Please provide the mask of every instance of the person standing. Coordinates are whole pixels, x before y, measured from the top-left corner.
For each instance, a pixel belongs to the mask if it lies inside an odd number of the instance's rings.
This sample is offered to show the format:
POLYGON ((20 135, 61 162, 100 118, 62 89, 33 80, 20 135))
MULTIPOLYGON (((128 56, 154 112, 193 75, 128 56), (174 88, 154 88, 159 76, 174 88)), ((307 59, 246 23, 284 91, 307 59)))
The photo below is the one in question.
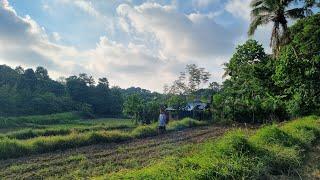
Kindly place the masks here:
POLYGON ((160 111, 159 120, 158 132, 160 133, 164 133, 166 130, 166 115, 163 109, 161 107, 160 111))

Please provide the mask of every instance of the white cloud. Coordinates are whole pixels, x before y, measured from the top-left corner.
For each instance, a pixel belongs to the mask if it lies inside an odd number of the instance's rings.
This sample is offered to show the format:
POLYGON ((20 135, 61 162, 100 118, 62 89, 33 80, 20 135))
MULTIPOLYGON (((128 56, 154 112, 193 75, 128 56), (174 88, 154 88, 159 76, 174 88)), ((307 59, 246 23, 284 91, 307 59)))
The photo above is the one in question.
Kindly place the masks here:
MULTIPOLYGON (((134 86, 140 86, 146 88, 150 88, 154 90, 162 90, 163 84, 169 80, 171 81, 174 74, 165 70, 165 69, 173 65, 164 62, 144 45, 131 43, 125 45, 110 40, 106 37, 101 37, 95 48, 84 51, 80 51, 73 47, 60 45, 51 41, 43 27, 42 29, 30 16, 22 17, 18 16, 9 4, 2 0, 2 4, 0 8, 0 26, 5 28, 0 28, 0 44, 7 44, 0 49, 0 62, 8 64, 13 66, 18 65, 29 67, 43 66, 48 68, 50 73, 56 75, 64 75, 66 76, 83 72, 89 73, 97 77, 107 76, 112 84, 119 85, 123 87, 134 86)), ((53 33, 52 35, 57 41, 60 37, 58 33, 53 33)))
MULTIPOLYGON (((47 67, 55 76, 76 74, 84 72, 100 77, 105 76, 109 78, 111 83, 122 87, 135 86, 161 91, 163 84, 172 82, 178 73, 183 70, 184 66, 189 63, 195 63, 210 70, 217 82, 221 79, 222 69, 221 64, 226 61, 233 50, 234 44, 237 34, 229 31, 215 22, 213 13, 203 14, 199 13, 185 14, 178 12, 174 5, 162 5, 155 3, 144 3, 139 6, 121 5, 116 10, 120 20, 118 25, 131 39, 126 43, 121 43, 113 40, 103 35, 94 47, 88 50, 81 51, 73 47, 60 44, 61 37, 58 32, 49 33, 29 16, 22 17, 18 15, 6 0, 1 0, 0 15, 0 43, 7 46, 0 48, 0 62, 12 65, 21 65, 34 67, 39 65, 47 67)), ((78 0, 73 2, 83 11, 96 17, 97 12, 89 1, 78 0)), ((59 0, 63 2, 72 2, 69 0, 59 0)))
POLYGON ((75 5, 83 11, 93 16, 98 17, 103 17, 103 15, 97 10, 96 10, 91 1, 85 0, 57 0, 61 3, 68 3, 73 4, 75 5))
POLYGON ((48 4, 44 4, 43 3, 42 8, 44 11, 48 11, 50 8, 48 4))
POLYGON ((219 2, 221 0, 192 0, 192 4, 197 7, 206 7, 212 4, 219 2))
POLYGON ((235 17, 239 17, 247 21, 251 20, 250 19, 250 4, 251 0, 231 0, 229 1, 228 1, 225 7, 225 9, 235 17))
MULTIPOLYGON (((183 14, 177 12, 174 6, 162 6, 156 3, 145 3, 139 6, 132 7, 126 4, 122 4, 117 8, 117 12, 127 23, 133 30, 137 32, 137 36, 142 34, 146 35, 147 33, 154 35, 159 44, 159 51, 165 56, 169 58, 176 58, 183 61, 196 58, 207 58, 227 54, 232 50, 234 43, 235 33, 229 31, 215 22, 212 16, 204 15, 199 13, 195 13, 187 15, 183 14)), ((123 30, 127 31, 128 27, 123 30)))
POLYGON ((61 37, 59 33, 58 32, 54 32, 53 31, 52 36, 55 42, 56 41, 57 42, 61 40, 61 37))

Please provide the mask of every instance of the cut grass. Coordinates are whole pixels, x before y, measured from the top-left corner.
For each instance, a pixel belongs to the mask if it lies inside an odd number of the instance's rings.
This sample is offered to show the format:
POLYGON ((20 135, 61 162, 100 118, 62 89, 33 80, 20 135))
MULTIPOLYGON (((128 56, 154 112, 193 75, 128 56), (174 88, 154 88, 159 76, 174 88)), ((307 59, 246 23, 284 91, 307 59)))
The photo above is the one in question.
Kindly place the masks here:
MULTIPOLYGON (((136 127, 133 131, 129 132, 122 132, 117 130, 107 131, 104 130, 100 131, 76 132, 73 131, 72 133, 66 135, 50 136, 42 136, 30 139, 24 140, 11 139, 7 137, 0 138, 0 159, 5 159, 19 157, 32 154, 51 152, 57 150, 61 150, 95 144, 102 143, 120 142, 132 139, 133 138, 137 138, 153 136, 157 134, 157 128, 156 124, 149 126, 142 126, 136 127)), ((181 121, 173 122, 169 124, 169 131, 180 130, 185 128, 204 125, 205 123, 201 122, 188 118, 181 121)), ((33 131, 29 134, 33 135, 33 131)), ((24 135, 28 134, 28 132, 25 133, 24 135)), ((17 134, 14 136, 18 136, 17 134)))
POLYGON ((101 179, 258 179, 273 174, 289 173, 301 165, 303 158, 303 154, 314 141, 319 138, 320 128, 318 117, 312 116, 288 122, 280 127, 273 125, 264 127, 260 129, 253 135, 248 135, 244 132, 240 130, 230 132, 220 139, 214 142, 209 142, 202 145, 201 150, 188 157, 183 158, 169 157, 159 163, 142 169, 126 170, 103 177, 101 179))

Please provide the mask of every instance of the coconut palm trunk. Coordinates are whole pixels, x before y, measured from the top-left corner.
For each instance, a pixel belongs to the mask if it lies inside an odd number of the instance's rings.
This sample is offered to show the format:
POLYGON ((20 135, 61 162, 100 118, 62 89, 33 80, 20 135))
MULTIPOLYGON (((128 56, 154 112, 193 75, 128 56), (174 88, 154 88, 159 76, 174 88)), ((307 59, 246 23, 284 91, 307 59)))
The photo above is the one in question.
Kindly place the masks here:
POLYGON ((251 14, 251 23, 249 28, 248 35, 251 36, 255 33, 256 29, 260 26, 270 24, 268 23, 273 23, 273 27, 271 35, 270 44, 271 49, 272 47, 273 55, 274 57, 278 57, 280 50, 281 46, 287 44, 290 40, 290 36, 288 28, 288 23, 287 18, 293 19, 302 18, 311 13, 309 8, 308 10, 305 6, 300 8, 289 8, 289 5, 296 0, 252 0, 250 5, 252 9, 251 14))

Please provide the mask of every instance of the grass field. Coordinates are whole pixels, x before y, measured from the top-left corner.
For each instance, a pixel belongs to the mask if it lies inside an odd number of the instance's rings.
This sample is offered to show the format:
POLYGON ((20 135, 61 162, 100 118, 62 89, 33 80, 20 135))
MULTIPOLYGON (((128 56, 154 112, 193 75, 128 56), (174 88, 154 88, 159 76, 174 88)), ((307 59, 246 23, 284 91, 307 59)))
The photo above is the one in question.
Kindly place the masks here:
MULTIPOLYGON (((29 122, 32 122, 33 128, 30 128, 30 124, 16 124, 20 129, 10 129, 12 123, 7 123, 6 129, 6 133, 0 134, 0 159, 16 158, 26 156, 33 154, 39 154, 51 152, 58 150, 63 150, 102 143, 117 143, 130 140, 137 138, 142 138, 157 135, 157 125, 153 124, 148 126, 136 126, 131 120, 125 119, 111 119, 79 120, 70 118, 67 120, 58 120, 63 114, 53 115, 51 120, 49 116, 34 117, 36 116, 17 118, 16 122, 20 121, 20 119, 28 119, 29 122), (39 117, 45 117, 44 121, 39 117), (45 122, 51 122, 49 123, 43 123, 45 122)), ((206 123, 187 118, 180 121, 168 123, 168 131, 180 130, 191 127, 206 125, 206 123)), ((16 118, 7 118, 11 120, 16 118)))
MULTIPOLYGON (((319 141, 320 133, 320 125, 317 117, 311 116, 305 118, 276 125, 265 126, 261 128, 253 127, 254 128, 215 125, 190 119, 170 122, 167 133, 159 135, 156 130, 156 124, 145 126, 138 126, 126 119, 106 119, 86 120, 76 119, 65 122, 61 122, 54 124, 37 124, 33 127, 25 126, 7 128, 5 132, 0 134, 0 179, 118 179, 241 179, 272 178, 277 179, 285 174, 289 178, 299 178, 299 174, 308 177, 299 171, 305 159, 306 152, 316 153, 318 149, 310 150, 313 144, 319 141)), ((307 168, 314 173, 318 173, 318 166, 314 163, 310 163, 313 168, 307 168)))

